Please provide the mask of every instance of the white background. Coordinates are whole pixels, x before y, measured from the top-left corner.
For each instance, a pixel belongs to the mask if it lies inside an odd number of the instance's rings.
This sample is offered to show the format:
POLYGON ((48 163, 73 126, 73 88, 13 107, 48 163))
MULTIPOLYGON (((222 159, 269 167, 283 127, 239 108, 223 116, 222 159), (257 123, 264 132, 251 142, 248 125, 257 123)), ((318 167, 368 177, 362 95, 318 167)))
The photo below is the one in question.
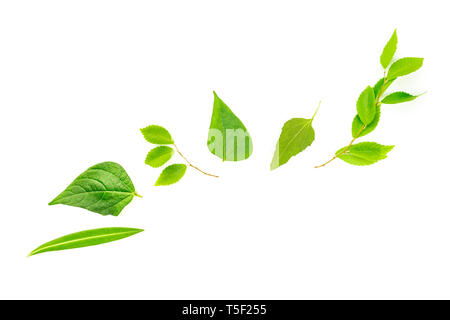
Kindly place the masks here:
POLYGON ((1 1, 0 6, 0 105, 1 167, 0 298, 89 298, 212 299, 419 298, 450 298, 450 243, 448 119, 450 115, 449 93, 448 1, 191 1, 57 1, 1 1), (360 140, 397 145, 386 159, 370 167, 355 167, 338 160, 321 169, 313 169, 350 141, 356 100, 360 92, 383 76, 378 55, 396 27, 399 39, 397 57, 416 56, 425 58, 423 70, 398 81, 392 88, 427 94, 410 103, 383 106, 381 123, 375 132, 360 140), (116 161, 124 166, 143 199, 135 198, 119 217, 103 216, 76 207, 46 205, 82 171, 101 161, 116 161), (215 90, 250 130, 255 150, 250 160, 226 164, 208 152, 206 143, 215 90), (218 180, 190 170, 178 184, 167 187, 153 187, 160 171, 144 165, 145 154, 153 147, 140 136, 139 128, 156 123, 169 129, 179 147, 192 162, 205 170, 220 175, 218 180), (323 104, 315 120, 316 140, 312 146, 273 173, 268 168, 283 123, 293 117, 311 117, 320 99, 323 104), (144 228, 145 232, 129 238, 100 246, 41 254, 26 259, 27 254, 40 244, 66 234, 82 230, 113 226, 144 228))

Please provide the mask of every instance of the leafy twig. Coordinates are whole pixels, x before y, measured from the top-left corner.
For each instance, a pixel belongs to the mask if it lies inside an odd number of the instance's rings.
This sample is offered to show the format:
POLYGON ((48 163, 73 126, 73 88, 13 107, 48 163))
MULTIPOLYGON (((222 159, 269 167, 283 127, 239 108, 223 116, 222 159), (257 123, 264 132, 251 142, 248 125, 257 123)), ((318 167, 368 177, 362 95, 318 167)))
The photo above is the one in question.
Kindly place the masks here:
MULTIPOLYGON (((360 134, 363 132, 366 127, 364 124, 356 135, 346 147, 340 152, 336 154, 333 158, 326 162, 321 165, 314 167, 317 168, 323 167, 326 165, 336 159, 341 155, 348 151, 348 150, 353 144, 358 137, 359 139, 360 134)), ((381 96, 384 91, 384 90, 386 83, 386 72, 385 70, 383 77, 383 83, 381 87, 380 91, 377 96, 377 98, 375 104, 377 106, 381 106, 380 101, 381 96)))
POLYGON ((392 36, 386 45, 380 58, 380 62, 384 70, 383 78, 373 87, 368 86, 361 94, 357 103, 357 109, 358 113, 355 118, 353 123, 352 132, 353 138, 347 146, 338 150, 331 159, 315 168, 323 167, 338 158, 355 165, 369 165, 374 163, 379 160, 384 159, 393 146, 385 146, 374 143, 361 143, 354 145, 355 140, 362 136, 367 134, 374 130, 378 124, 381 105, 382 103, 393 104, 412 101, 421 95, 414 96, 404 92, 396 92, 389 95, 382 100, 382 96, 389 85, 397 78, 414 72, 422 66, 423 58, 406 58, 400 59, 392 63, 393 58, 397 48, 397 34, 395 30, 392 36))
POLYGON ((187 164, 173 164, 166 167, 161 173, 155 184, 156 186, 169 185, 176 183, 184 176, 188 165, 194 169, 206 175, 218 178, 218 176, 207 173, 191 163, 179 150, 169 132, 163 127, 155 125, 151 125, 140 130, 146 140, 151 143, 159 145, 159 146, 151 149, 146 158, 145 163, 152 167, 157 168, 162 166, 171 159, 175 151, 185 160, 187 164))

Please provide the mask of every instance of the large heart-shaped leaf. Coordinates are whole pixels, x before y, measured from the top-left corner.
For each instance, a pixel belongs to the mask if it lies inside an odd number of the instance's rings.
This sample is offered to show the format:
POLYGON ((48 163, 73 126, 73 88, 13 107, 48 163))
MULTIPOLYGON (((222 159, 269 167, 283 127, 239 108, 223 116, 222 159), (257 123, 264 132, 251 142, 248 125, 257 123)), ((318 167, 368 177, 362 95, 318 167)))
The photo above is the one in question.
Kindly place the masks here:
POLYGON ((62 204, 83 208, 104 215, 111 215, 115 216, 119 215, 123 208, 132 200, 134 196, 138 196, 131 180, 122 166, 113 162, 103 162, 91 167, 77 177, 65 190, 49 203, 49 205, 62 204))

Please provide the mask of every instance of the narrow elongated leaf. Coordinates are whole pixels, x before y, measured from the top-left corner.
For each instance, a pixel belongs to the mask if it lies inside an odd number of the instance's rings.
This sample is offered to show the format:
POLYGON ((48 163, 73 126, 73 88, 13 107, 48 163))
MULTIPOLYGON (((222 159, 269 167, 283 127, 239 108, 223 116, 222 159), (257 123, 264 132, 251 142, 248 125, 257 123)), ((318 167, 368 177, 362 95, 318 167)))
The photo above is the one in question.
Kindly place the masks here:
POLYGON ((171 185, 179 181, 184 175, 186 171, 187 167, 185 164, 172 164, 163 170, 155 184, 155 186, 171 185))
POLYGON ((381 107, 377 106, 376 110, 376 114, 375 117, 372 122, 363 129, 362 129, 364 125, 360 119, 358 115, 356 115, 353 121, 352 126, 352 134, 353 138, 365 136, 366 135, 373 131, 377 126, 379 122, 381 113, 381 107))
POLYGON ((373 120, 375 118, 376 112, 375 100, 374 91, 372 87, 368 86, 360 95, 357 101, 357 110, 360 120, 366 125, 370 124, 373 120))
POLYGON ((386 158, 389 151, 391 151, 394 146, 389 146, 381 145, 377 143, 373 142, 363 142, 350 146, 343 154, 339 154, 346 149, 345 147, 340 149, 336 153, 340 159, 350 164, 362 166, 366 165, 370 165, 378 161, 386 158))
POLYGON ((210 152, 225 161, 239 161, 249 158, 253 150, 252 140, 249 133, 244 125, 241 121, 221 99, 220 99, 214 91, 214 101, 213 110, 208 137, 207 145, 210 152))
POLYGON ((402 103, 414 100, 418 97, 405 92, 395 92, 391 94, 390 94, 383 99, 382 102, 382 103, 387 104, 393 104, 402 103))
POLYGON ((151 143, 156 144, 162 145, 169 144, 173 144, 174 142, 169 132, 164 128, 160 126, 155 125, 151 125, 141 129, 141 132, 146 140, 151 143))
POLYGON ((104 215, 111 215, 115 216, 119 215, 123 208, 137 195, 133 183, 126 172, 121 165, 113 162, 104 162, 93 166, 88 169, 80 175, 60 194, 55 199, 49 203, 49 205, 62 204, 83 208, 104 215))
POLYGON ((386 78, 386 82, 385 84, 384 82, 384 78, 381 78, 375 85, 373 88, 374 92, 375 99, 380 99, 381 97, 385 91, 395 80, 396 79, 388 80, 386 78), (383 82, 384 83, 384 87, 383 84, 383 82), (380 98, 379 97, 380 94, 380 98))
POLYGON ((277 144, 271 164, 271 171, 288 162, 290 158, 301 152, 311 145, 315 138, 315 132, 312 126, 312 122, 315 115, 311 119, 295 118, 288 120, 284 125, 277 144))
POLYGON ((133 235, 143 231, 142 229, 126 228, 122 227, 113 227, 109 228, 104 228, 87 230, 67 235, 56 239, 46 243, 33 250, 29 255, 30 256, 45 252, 78 248, 97 245, 122 239, 133 235))
POLYGON ((390 39, 384 48, 380 58, 380 62, 383 68, 385 69, 388 67, 392 60, 396 51, 397 47, 397 40, 398 42, 397 35, 396 30, 395 30, 390 39))
POLYGON ((155 168, 159 167, 165 164, 172 156, 174 154, 174 150, 170 147, 166 146, 158 146, 150 151, 147 156, 145 162, 146 164, 151 166, 155 168))
POLYGON ((403 58, 398 60, 393 63, 389 69, 387 77, 390 80, 394 79, 398 77, 407 75, 416 71, 422 67, 424 58, 415 58, 409 57, 407 58, 403 58))

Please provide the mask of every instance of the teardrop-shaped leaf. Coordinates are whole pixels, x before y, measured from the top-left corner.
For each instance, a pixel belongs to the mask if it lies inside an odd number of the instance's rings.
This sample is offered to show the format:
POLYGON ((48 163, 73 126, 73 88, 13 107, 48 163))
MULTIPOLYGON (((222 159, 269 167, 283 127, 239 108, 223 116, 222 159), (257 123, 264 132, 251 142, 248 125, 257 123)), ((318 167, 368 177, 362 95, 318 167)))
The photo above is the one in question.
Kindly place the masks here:
POLYGON ((388 67, 392 60, 396 51, 397 47, 397 40, 398 42, 397 35, 396 30, 395 30, 390 39, 384 48, 384 49, 380 58, 380 62, 383 68, 385 69, 388 67))
POLYGON ((160 126, 155 125, 151 125, 144 128, 140 129, 145 139, 149 142, 155 144, 163 145, 168 144, 173 144, 174 142, 169 132, 164 128, 160 126))
POLYGON ((159 186, 170 185, 175 183, 179 181, 184 175, 186 171, 187 167, 185 164, 172 164, 163 170, 155 184, 155 186, 159 186))
POLYGON ((357 101, 357 110, 360 120, 366 125, 370 124, 373 120, 376 114, 376 110, 375 101, 374 91, 372 87, 368 86, 360 95, 357 101))
POLYGON ((358 115, 356 115, 353 121, 352 126, 352 134, 353 138, 365 136, 366 135, 373 131, 377 126, 379 122, 381 113, 381 109, 379 105, 376 109, 376 112, 375 117, 372 122, 363 129, 362 129, 364 125, 360 119, 358 115))
POLYGON ((398 77, 407 75, 412 73, 416 71, 422 67, 424 58, 415 58, 409 57, 407 58, 403 58, 398 60, 393 63, 389 69, 387 77, 390 80, 394 79, 398 77))
POLYGON ((104 228, 87 230, 67 235, 56 239, 46 243, 33 250, 29 255, 30 256, 45 252, 78 248, 97 245, 122 239, 144 231, 141 229, 118 227, 113 227, 109 228, 104 228))
POLYGON ((150 151, 147 155, 145 162, 148 165, 155 168, 159 167, 165 164, 171 158, 174 153, 174 151, 171 147, 165 146, 158 146, 150 151))
POLYGON ((387 146, 383 145, 373 142, 363 142, 350 146, 347 150, 346 147, 342 148, 336 152, 336 155, 342 160, 350 164, 362 166, 366 165, 370 165, 374 163, 387 157, 387 153, 391 151, 394 146, 387 146), (341 154, 345 150, 345 152, 341 154))
POLYGON ((290 158, 301 152, 311 145, 315 138, 315 132, 312 126, 312 124, 315 114, 311 119, 295 118, 288 120, 284 125, 277 144, 271 164, 271 171, 288 162, 290 158))
POLYGON ((391 94, 390 94, 383 99, 382 102, 382 103, 387 104, 395 104, 402 103, 414 100, 418 97, 405 92, 395 92, 391 94))
POLYGON ((241 121, 221 99, 220 99, 214 91, 214 101, 213 110, 207 144, 210 152, 225 161, 239 161, 249 158, 253 150, 252 140, 249 133, 244 125, 241 121))
POLYGON ((62 204, 83 208, 104 215, 111 215, 115 216, 119 215, 123 208, 132 200, 134 196, 138 196, 131 180, 122 166, 113 162, 103 162, 91 167, 81 174, 60 194, 55 199, 49 203, 49 205, 62 204))
POLYGON ((384 78, 381 78, 375 85, 373 88, 374 92, 375 100, 380 99, 383 94, 388 87, 395 81, 395 79, 389 80, 386 79, 386 83, 384 78), (383 85, 384 83, 384 87, 383 85), (380 98, 379 96, 380 94, 380 98))

